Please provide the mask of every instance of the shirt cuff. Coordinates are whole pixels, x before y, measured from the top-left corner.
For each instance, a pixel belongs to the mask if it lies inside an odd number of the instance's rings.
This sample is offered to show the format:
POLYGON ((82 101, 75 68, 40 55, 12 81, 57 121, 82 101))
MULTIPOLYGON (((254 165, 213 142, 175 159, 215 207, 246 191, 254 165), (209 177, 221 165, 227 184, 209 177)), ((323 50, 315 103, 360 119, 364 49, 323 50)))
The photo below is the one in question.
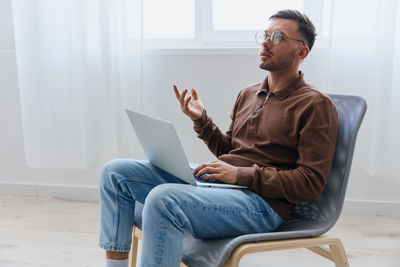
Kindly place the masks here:
POLYGON ((237 182, 238 185, 246 186, 250 188, 254 181, 253 175, 254 169, 253 167, 238 167, 237 182))
POLYGON ((205 109, 203 109, 202 115, 199 119, 193 120, 194 124, 194 128, 196 132, 200 131, 200 130, 208 121, 208 119, 207 114, 205 109))

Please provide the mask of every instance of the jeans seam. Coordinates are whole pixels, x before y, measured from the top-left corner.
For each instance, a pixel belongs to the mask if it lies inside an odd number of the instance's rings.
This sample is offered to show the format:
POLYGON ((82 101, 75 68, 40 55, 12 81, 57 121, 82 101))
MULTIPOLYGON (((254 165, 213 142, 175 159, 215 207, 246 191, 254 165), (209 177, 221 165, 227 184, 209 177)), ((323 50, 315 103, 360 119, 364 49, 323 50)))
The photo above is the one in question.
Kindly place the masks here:
POLYGON ((114 217, 115 215, 114 222, 114 229, 112 239, 112 243, 111 243, 113 247, 116 247, 117 240, 118 234, 119 218, 120 214, 119 209, 119 199, 120 183, 122 182, 118 182, 117 189, 114 194, 115 212, 116 210, 114 217))
MULTIPOLYGON (((210 209, 215 212, 225 214, 229 216, 241 216, 245 215, 255 217, 263 216, 266 214, 270 216, 275 214, 268 210, 260 211, 254 211, 246 209, 245 211, 236 212, 238 211, 235 209, 231 209, 234 211, 230 212, 230 210, 231 210, 229 206, 225 205, 220 205, 214 204, 214 206, 210 207, 210 205, 205 205, 204 203, 206 202, 200 202, 195 204, 200 207, 197 208, 204 209, 210 209)), ((183 209, 184 203, 185 202, 178 202, 180 203, 176 203, 174 208, 176 208, 176 206, 178 206, 183 209)), ((193 205, 192 203, 192 207, 193 209, 193 205)))

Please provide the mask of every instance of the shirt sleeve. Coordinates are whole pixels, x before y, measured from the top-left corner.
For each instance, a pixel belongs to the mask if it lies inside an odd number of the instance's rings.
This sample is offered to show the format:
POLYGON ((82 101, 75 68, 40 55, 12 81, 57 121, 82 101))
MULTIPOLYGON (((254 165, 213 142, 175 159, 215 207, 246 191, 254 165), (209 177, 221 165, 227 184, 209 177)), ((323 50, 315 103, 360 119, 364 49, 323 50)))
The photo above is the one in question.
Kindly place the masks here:
POLYGON ((217 157, 224 154, 228 154, 233 148, 232 143, 232 131, 235 119, 235 115, 237 108, 238 102, 240 97, 240 93, 237 99, 232 112, 230 116, 231 118, 231 123, 229 129, 224 135, 217 126, 213 123, 211 118, 207 114, 206 110, 204 108, 201 119, 194 120, 194 129, 197 134, 197 136, 205 142, 211 152, 217 157))
POLYGON ((298 158, 296 162, 296 168, 292 169, 278 169, 274 167, 261 167, 256 164, 250 167, 239 167, 238 172, 238 184, 246 186, 265 198, 285 199, 291 203, 298 203, 315 199, 320 196, 326 183, 332 162, 336 144, 338 121, 336 108, 328 97, 323 99, 311 105, 302 116, 301 128, 299 133, 298 150, 298 158))

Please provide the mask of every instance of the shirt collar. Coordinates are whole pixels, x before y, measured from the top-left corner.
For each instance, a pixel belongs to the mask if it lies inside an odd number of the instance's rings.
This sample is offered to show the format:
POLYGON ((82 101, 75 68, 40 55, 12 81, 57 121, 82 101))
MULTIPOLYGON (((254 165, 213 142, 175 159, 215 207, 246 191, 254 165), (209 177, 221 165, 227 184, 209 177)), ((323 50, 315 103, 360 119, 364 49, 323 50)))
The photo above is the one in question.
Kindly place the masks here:
MULTIPOLYGON (((288 97, 291 93, 300 87, 304 86, 305 85, 304 78, 303 79, 304 73, 300 72, 299 70, 299 74, 296 80, 287 84, 282 87, 277 89, 272 92, 271 93, 283 100, 288 97)), ((267 76, 262 83, 258 91, 257 90, 257 95, 270 92, 269 91, 268 84, 268 76, 267 76)))

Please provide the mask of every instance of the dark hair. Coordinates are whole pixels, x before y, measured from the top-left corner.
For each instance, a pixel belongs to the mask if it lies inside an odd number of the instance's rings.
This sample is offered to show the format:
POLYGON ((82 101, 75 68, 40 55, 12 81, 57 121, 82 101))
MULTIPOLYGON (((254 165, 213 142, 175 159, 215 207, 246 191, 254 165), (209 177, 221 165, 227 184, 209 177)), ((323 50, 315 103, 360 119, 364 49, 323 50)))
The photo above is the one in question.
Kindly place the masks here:
POLYGON ((299 25, 298 30, 306 40, 306 42, 310 50, 311 50, 314 44, 316 35, 317 35, 315 27, 311 20, 304 14, 296 10, 293 10, 288 9, 284 10, 280 10, 275 14, 270 17, 269 20, 277 18, 289 19, 292 20, 297 21, 299 25))

